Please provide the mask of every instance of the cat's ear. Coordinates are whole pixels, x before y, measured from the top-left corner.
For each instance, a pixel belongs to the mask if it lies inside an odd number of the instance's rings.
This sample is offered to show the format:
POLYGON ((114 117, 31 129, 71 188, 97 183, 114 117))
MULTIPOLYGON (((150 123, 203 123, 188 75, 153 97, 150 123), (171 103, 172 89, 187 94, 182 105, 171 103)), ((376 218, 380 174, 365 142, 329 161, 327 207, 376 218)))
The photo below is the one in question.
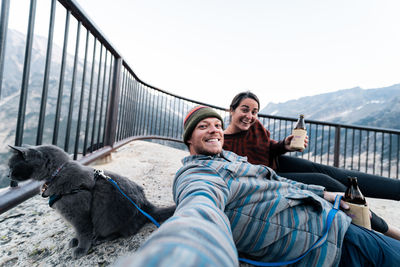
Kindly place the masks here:
POLYGON ((15 151, 19 154, 20 154, 25 160, 28 153, 29 149, 30 148, 25 147, 21 147, 17 146, 8 145, 11 149, 15 151))

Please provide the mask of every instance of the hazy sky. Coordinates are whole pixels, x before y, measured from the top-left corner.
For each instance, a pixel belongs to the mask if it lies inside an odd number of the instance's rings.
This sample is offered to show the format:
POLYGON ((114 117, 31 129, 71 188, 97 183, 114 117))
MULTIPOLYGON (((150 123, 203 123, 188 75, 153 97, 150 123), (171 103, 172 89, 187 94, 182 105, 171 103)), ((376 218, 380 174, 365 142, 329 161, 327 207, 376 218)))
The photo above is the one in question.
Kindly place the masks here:
MULTIPOLYGON (((281 102, 306 96, 355 87, 374 88, 400 83, 400 0, 201 0, 76 0, 79 4, 127 61, 138 76, 144 81, 154 86, 179 95, 227 108, 233 96, 240 91, 251 90, 259 96, 263 107, 269 102, 281 102)), ((12 5, 21 0, 13 0, 12 5)))

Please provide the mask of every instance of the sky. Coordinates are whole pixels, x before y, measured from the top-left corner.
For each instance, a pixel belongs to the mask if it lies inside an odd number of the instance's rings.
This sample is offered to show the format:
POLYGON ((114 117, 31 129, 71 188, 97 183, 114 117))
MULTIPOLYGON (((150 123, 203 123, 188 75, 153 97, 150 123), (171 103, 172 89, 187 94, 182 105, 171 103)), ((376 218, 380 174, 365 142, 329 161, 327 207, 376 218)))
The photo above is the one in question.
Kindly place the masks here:
MULTIPOLYGON (((400 1, 394 0, 188 0, 75 0, 128 63, 141 80, 163 90, 195 100, 227 108, 235 94, 248 89, 259 96, 262 108, 270 102, 277 103, 308 96, 357 87, 366 89, 383 87, 400 83, 400 15, 400 1)), ((12 0, 11 9, 26 15, 21 5, 25 0, 12 0)), ((17 26, 22 20, 10 15, 9 27, 17 26)), ((42 17, 39 12, 49 12, 38 8, 38 18, 42 17)), ((40 35, 40 21, 36 30, 40 35)))

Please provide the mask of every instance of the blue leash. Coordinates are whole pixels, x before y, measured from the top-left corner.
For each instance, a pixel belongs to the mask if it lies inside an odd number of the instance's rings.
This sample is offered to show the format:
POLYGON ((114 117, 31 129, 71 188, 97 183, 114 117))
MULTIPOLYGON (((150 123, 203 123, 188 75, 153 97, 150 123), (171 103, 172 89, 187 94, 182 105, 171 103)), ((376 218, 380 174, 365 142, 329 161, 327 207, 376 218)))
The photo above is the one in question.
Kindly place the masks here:
POLYGON ((103 171, 101 170, 95 170, 95 176, 101 177, 105 179, 111 183, 119 192, 135 206, 138 210, 152 222, 158 227, 160 227, 160 224, 150 215, 144 211, 130 198, 123 192, 115 181, 110 177, 105 175, 103 171))
POLYGON ((337 195, 335 199, 335 201, 332 208, 329 212, 327 218, 327 223, 325 231, 323 236, 318 239, 307 251, 297 258, 294 259, 289 261, 281 262, 273 262, 269 263, 256 261, 242 258, 239 258, 240 261, 251 264, 257 266, 279 266, 292 264, 302 259, 303 258, 312 250, 319 247, 327 240, 328 232, 332 224, 334 218, 339 209, 340 205, 340 201, 342 197, 341 195, 337 195))
MULTIPOLYGON (((256 261, 243 258, 239 258, 240 261, 251 264, 257 266, 279 266, 292 264, 302 259, 312 250, 319 247, 324 244, 327 239, 328 233, 333 221, 335 216, 339 209, 340 205, 340 201, 342 197, 341 195, 337 195, 334 203, 332 208, 329 212, 327 218, 327 223, 325 231, 322 237, 321 237, 304 253, 300 256, 292 260, 283 262, 273 262, 269 263, 256 261)), ((136 203, 123 192, 115 181, 110 177, 105 175, 102 170, 95 170, 95 176, 101 177, 112 183, 113 186, 127 199, 144 215, 152 222, 158 227, 161 225, 152 217, 147 213, 140 208, 136 203)))

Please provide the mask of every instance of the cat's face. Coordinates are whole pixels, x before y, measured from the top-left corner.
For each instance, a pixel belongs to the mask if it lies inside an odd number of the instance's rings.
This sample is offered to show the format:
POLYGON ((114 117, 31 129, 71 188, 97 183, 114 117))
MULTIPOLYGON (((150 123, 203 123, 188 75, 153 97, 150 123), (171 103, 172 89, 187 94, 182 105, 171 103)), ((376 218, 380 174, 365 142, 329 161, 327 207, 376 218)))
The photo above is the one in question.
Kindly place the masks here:
POLYGON ((10 179, 17 181, 24 181, 30 179, 35 171, 42 165, 41 154, 40 152, 35 150, 35 149, 23 147, 10 146, 13 152, 13 156, 10 158, 8 163, 10 171, 10 179))
POLYGON ((62 164, 70 160, 69 156, 59 147, 52 145, 40 145, 38 146, 26 146, 22 147, 14 146, 10 146, 11 150, 13 154, 8 163, 10 171, 10 179, 17 181, 24 181, 30 179, 41 180, 49 178, 54 171, 62 164))

